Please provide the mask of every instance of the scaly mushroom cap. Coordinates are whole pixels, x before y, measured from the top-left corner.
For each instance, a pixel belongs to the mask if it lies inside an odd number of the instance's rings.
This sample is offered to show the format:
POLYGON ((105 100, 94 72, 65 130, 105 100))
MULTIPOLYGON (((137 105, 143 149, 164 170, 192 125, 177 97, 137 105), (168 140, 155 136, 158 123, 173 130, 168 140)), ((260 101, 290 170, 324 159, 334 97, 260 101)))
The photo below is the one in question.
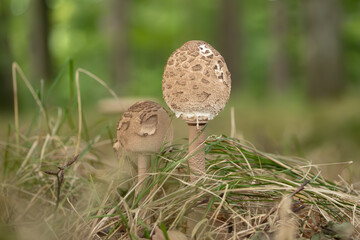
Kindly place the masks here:
POLYGON ((173 130, 171 124, 171 120, 166 110, 156 103, 151 101, 140 101, 131 106, 122 116, 117 125, 117 143, 113 146, 116 148, 120 147, 125 151, 136 153, 157 153, 161 148, 163 143, 171 141, 173 137, 173 130))
POLYGON ((189 123, 203 123, 214 118, 225 106, 229 98, 231 89, 231 76, 223 57, 209 44, 203 41, 188 41, 172 54, 168 60, 164 70, 162 85, 164 99, 168 106, 177 116, 182 118, 189 123))

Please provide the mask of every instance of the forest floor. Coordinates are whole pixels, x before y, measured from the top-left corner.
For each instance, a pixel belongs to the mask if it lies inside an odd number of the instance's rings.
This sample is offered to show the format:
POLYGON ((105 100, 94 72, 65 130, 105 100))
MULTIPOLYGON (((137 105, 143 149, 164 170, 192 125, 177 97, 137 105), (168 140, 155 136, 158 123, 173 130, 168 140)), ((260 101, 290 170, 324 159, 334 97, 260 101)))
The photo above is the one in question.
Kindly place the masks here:
POLYGON ((192 185, 188 183, 186 125, 180 119, 174 119, 175 142, 153 158, 146 186, 141 189, 136 181, 134 156, 116 155, 112 148, 116 136, 115 126, 122 113, 102 114, 101 110, 84 104, 68 104, 64 107, 49 106, 34 94, 35 105, 31 111, 16 112, 14 118, 20 121, 8 122, 11 116, 0 119, 2 128, 0 145, 1 163, 0 208, 0 232, 5 239, 148 239, 167 239, 167 235, 177 234, 180 240, 183 232, 193 239, 318 239, 356 239, 359 235, 360 214, 358 177, 360 142, 360 112, 356 111, 360 98, 347 97, 337 101, 313 104, 289 98, 277 98, 258 100, 246 97, 233 97, 224 111, 206 126, 208 137, 206 141, 207 174, 192 185), (230 114, 234 106, 234 115, 230 114))

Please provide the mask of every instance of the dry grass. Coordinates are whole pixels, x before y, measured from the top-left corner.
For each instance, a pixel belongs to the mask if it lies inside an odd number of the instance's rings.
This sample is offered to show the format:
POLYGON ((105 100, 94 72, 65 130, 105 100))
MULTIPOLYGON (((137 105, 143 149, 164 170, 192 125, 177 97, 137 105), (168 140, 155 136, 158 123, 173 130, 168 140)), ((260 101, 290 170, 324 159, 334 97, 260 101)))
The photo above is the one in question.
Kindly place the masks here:
MULTIPOLYGON (((76 75, 77 103, 77 110, 71 102, 68 109, 59 109, 56 114, 51 115, 41 94, 32 94, 40 110, 35 115, 35 123, 26 129, 21 127, 17 104, 15 102, 15 124, 11 127, 6 141, 0 142, 0 153, 4 156, 1 161, 0 212, 1 221, 0 230, 8 232, 9 238, 30 239, 148 239, 152 236, 165 239, 174 232, 181 236, 180 231, 195 239, 259 239, 290 239, 294 236, 308 239, 312 236, 325 236, 331 239, 359 239, 360 210, 359 203, 360 197, 359 192, 346 182, 334 183, 323 178, 317 166, 306 160, 272 155, 259 151, 251 144, 235 138, 223 136, 210 136, 206 141, 207 174, 190 185, 187 162, 187 144, 173 145, 164 149, 153 159, 150 173, 143 188, 139 189, 140 184, 136 182, 136 175, 131 174, 132 162, 126 160, 127 156, 121 156, 127 165, 123 165, 119 170, 110 164, 116 161, 115 154, 105 152, 112 148, 112 125, 106 125, 93 135, 86 134, 88 128, 81 109, 79 73, 91 74, 83 70, 78 70, 76 75), (59 198, 57 194, 58 179, 44 171, 55 172, 58 166, 66 165, 79 153, 79 159, 62 170, 63 180, 59 198), (78 123, 77 128, 71 128, 67 123, 73 121, 76 111, 78 123), (194 221, 189 229, 189 222, 194 221)), ((14 69, 18 71, 24 82, 28 82, 19 67, 15 64, 14 69)), ((106 84, 95 76, 91 76, 100 83, 106 84)), ((29 90, 35 93, 30 84, 29 90)))

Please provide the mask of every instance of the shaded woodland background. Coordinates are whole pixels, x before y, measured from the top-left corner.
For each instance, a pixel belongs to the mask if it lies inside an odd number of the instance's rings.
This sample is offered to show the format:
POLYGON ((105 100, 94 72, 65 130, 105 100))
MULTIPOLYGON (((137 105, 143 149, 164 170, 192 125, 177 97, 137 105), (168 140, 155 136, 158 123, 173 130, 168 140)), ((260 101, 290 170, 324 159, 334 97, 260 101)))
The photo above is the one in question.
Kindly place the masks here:
MULTIPOLYGON (((358 94, 360 90, 360 2, 355 0, 340 1, 336 0, 272 1, 259 0, 251 1, 223 0, 200 1, 184 0, 151 1, 139 0, 133 1, 125 0, 2 0, 0 7, 0 31, 1 53, 0 58, 1 104, 3 108, 9 105, 11 97, 11 63, 16 60, 36 85, 43 78, 48 86, 69 58, 73 59, 76 66, 85 68, 103 79, 115 88, 117 92, 123 95, 136 95, 161 96, 161 78, 164 65, 171 52, 188 40, 199 39, 207 41, 220 51, 226 59, 232 74, 234 94, 246 93, 259 97, 273 93, 284 93, 299 94, 311 99, 327 99, 336 98, 350 91, 358 94)), ((97 94, 95 86, 90 92, 97 94)))
MULTIPOLYGON (((303 0, 299 1, 263 0, 209 0, 205 1, 183 0, 149 1, 136 0, 0 0, 0 104, 2 115, 11 119, 12 101, 11 63, 17 61, 36 89, 42 89, 41 80, 43 80, 45 92, 58 76, 62 78, 50 100, 61 107, 66 106, 69 96, 69 74, 59 74, 81 67, 98 76, 110 85, 120 97, 132 96, 162 98, 161 85, 163 69, 170 54, 188 40, 197 39, 207 41, 222 53, 232 74, 232 93, 229 105, 235 107, 237 125, 244 137, 266 151, 296 155, 325 162, 348 161, 358 161, 360 151, 360 0, 303 0)), ((99 99, 110 96, 106 91, 88 77, 82 75, 82 100, 87 108, 93 108, 99 99)), ((229 111, 225 109, 224 113, 213 121, 208 132, 219 133, 229 132, 229 111)), ((35 105, 25 86, 19 86, 21 110, 32 112, 35 105)), ((187 132, 185 126, 177 128, 179 133, 187 132)), ((335 176, 339 169, 335 166, 335 176)))

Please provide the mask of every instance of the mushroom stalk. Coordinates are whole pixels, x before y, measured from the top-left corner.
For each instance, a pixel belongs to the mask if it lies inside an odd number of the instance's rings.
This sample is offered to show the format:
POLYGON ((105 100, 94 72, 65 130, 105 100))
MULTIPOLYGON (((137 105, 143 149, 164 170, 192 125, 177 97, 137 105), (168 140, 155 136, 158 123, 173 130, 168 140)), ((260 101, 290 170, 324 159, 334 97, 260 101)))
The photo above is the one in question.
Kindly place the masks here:
POLYGON ((139 189, 146 183, 144 181, 148 172, 150 160, 150 155, 143 154, 139 154, 138 157, 138 183, 140 183, 138 190, 139 189))
POLYGON ((190 157, 188 161, 190 169, 190 181, 193 182, 197 180, 199 176, 203 176, 206 172, 205 165, 205 154, 204 143, 206 139, 206 135, 204 130, 205 124, 198 124, 188 123, 189 137, 189 155, 190 157))

